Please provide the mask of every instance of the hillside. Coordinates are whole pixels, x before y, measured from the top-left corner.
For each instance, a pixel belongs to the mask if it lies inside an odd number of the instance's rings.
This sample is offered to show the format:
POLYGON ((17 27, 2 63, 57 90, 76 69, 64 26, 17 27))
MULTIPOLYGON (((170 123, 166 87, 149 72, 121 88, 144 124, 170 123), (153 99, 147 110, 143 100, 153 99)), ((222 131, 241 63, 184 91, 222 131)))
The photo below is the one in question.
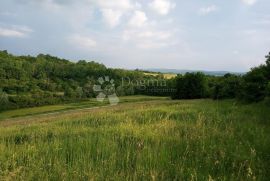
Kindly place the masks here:
POLYGON ((1 165, 0 172, 0 180, 59 180, 169 180, 223 180, 266 180, 270 177, 269 172, 269 151, 270 147, 269 120, 269 107, 262 104, 242 105, 232 101, 192 100, 188 101, 157 100, 148 102, 127 103, 116 106, 90 110, 86 110, 27 118, 19 118, 15 121, 0 122, 0 161, 1 165))
POLYGON ((224 72, 189 72, 185 70, 173 70, 154 69, 157 71, 184 73, 184 75, 177 75, 174 73, 160 73, 138 70, 129 70, 108 68, 102 64, 92 61, 82 60, 75 62, 49 55, 40 54, 36 57, 32 56, 16 56, 11 54, 6 51, 0 51, 0 111, 4 110, 47 105, 60 104, 86 100, 97 97, 101 92, 105 95, 125 96, 134 95, 163 96, 171 97, 177 99, 211 98, 216 99, 237 98, 245 101, 252 102, 261 101, 269 97, 270 87, 270 73, 269 54, 266 58, 266 63, 254 68, 250 71, 243 75, 224 72), (100 88, 94 90, 97 85, 100 88))

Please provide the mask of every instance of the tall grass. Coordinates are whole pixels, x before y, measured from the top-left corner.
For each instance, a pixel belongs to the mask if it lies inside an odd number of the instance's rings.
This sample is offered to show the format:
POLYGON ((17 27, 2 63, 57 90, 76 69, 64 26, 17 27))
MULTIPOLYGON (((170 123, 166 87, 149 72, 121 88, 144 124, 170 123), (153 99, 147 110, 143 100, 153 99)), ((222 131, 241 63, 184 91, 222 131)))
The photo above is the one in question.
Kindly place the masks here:
MULTIPOLYGON (((0 121, 6 119, 19 117, 26 116, 36 115, 50 113, 60 112, 72 110, 89 108, 101 106, 108 105, 110 104, 107 98, 103 102, 99 102, 94 98, 84 101, 73 103, 69 103, 57 105, 51 105, 36 107, 28 108, 24 108, 12 110, 8 110, 0 112, 0 121)), ((168 97, 164 97, 144 96, 137 95, 135 96, 124 96, 119 98, 120 102, 118 103, 134 102, 147 101, 158 100, 162 100, 169 99, 168 97)))
POLYGON ((75 116, 58 116, 56 121, 26 125, 18 125, 0 128, 0 173, 1 179, 12 180, 136 180, 268 180, 270 176, 270 125, 270 113, 270 108, 261 104, 249 105, 238 105, 231 101, 216 102, 209 100, 196 100, 192 101, 168 101, 150 102, 142 104, 123 104, 116 107, 81 113, 75 116))

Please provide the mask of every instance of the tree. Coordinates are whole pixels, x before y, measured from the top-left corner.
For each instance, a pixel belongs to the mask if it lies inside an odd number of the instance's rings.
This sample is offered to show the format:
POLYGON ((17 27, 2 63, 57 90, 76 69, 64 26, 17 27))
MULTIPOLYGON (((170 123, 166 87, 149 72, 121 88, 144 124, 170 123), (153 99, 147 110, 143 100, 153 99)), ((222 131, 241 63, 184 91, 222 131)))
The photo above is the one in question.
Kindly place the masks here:
POLYGON ((264 99, 266 95, 267 80, 266 76, 265 67, 263 64, 262 66, 254 68, 243 77, 242 89, 240 97, 241 98, 246 101, 251 102, 256 102, 260 101, 264 99))
POLYGON ((266 75, 268 80, 270 81, 270 51, 269 53, 266 57, 267 61, 266 59, 266 71, 267 71, 266 75))
POLYGON ((9 103, 9 99, 7 94, 1 89, 0 90, 0 110, 7 109, 7 107, 9 103))
POLYGON ((261 65, 257 67, 251 69, 247 74, 243 76, 243 81, 242 81, 240 98, 243 100, 251 102, 257 102, 262 100, 265 99, 269 92, 268 86, 270 79, 270 52, 266 57, 266 64, 261 65))
POLYGON ((270 82, 269 80, 267 87, 266 93, 269 98, 270 96, 270 82))
POLYGON ((76 97, 76 93, 75 92, 72 88, 68 87, 66 87, 64 92, 64 96, 70 98, 75 98, 76 97))
POLYGON ((217 82, 215 82, 212 94, 212 96, 214 99, 218 99, 235 98, 238 94, 240 89, 241 79, 241 78, 242 77, 231 74, 226 74, 218 79, 217 78, 217 82))
POLYGON ((84 97, 85 97, 89 98, 94 97, 93 85, 89 82, 90 83, 86 83, 83 87, 83 93, 84 97))
POLYGON ((82 87, 77 87, 75 91, 76 97, 77 98, 81 99, 83 95, 83 91, 82 87))
POLYGON ((268 55, 266 55, 266 60, 267 58, 266 62, 267 66, 270 66, 270 51, 268 55))
POLYGON ((125 95, 134 95, 135 91, 134 92, 134 87, 130 85, 126 87, 125 90, 125 95))
POLYGON ((202 98, 206 96, 207 92, 207 88, 206 79, 204 74, 199 72, 197 73, 186 73, 183 77, 182 75, 178 75, 176 78, 176 85, 177 91, 173 98, 178 99, 191 99, 202 98))
POLYGON ((117 96, 125 96, 125 91, 123 86, 119 86, 116 88, 116 92, 117 96))

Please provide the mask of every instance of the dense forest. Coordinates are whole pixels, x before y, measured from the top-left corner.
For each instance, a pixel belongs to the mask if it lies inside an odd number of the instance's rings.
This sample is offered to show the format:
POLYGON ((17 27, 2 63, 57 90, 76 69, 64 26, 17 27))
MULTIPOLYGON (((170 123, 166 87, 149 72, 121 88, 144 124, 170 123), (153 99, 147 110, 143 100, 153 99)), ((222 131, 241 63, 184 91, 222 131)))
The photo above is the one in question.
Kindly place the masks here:
POLYGON ((156 75, 150 75, 138 70, 131 71, 131 70, 116 69, 108 68, 101 64, 91 61, 82 60, 75 63, 71 61, 48 55, 41 54, 35 57, 31 56, 15 56, 5 51, 0 51, 0 110, 11 109, 61 103, 82 100, 95 97, 97 93, 93 89, 94 85, 100 84, 99 78, 108 76, 109 78, 114 80, 113 84, 115 88, 115 91, 118 96, 142 94, 142 95, 165 96, 170 96, 175 99, 211 98, 216 99, 236 98, 248 102, 255 102, 265 100, 270 94, 270 53, 266 58, 266 64, 261 65, 252 69, 246 75, 239 75, 227 74, 223 76, 211 76, 200 73, 187 73, 171 79, 166 79, 162 74, 156 75))

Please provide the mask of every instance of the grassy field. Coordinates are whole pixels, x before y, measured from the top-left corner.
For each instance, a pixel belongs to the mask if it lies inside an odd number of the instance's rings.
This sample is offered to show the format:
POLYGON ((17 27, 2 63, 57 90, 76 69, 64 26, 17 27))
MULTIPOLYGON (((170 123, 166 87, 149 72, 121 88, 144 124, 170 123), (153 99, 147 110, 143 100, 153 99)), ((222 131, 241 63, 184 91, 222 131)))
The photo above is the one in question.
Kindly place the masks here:
POLYGON ((146 72, 143 74, 150 76, 156 76, 163 75, 165 79, 171 79, 176 77, 177 75, 178 74, 168 73, 150 73, 146 72))
MULTIPOLYGON (((87 100, 89 101, 84 101, 76 103, 72 103, 57 105, 40 106, 40 107, 27 108, 11 110, 0 112, 0 121, 4 119, 20 117, 25 116, 35 115, 42 114, 58 112, 72 110, 89 108, 101 106, 109 105, 109 103, 108 99, 105 99, 104 102, 99 102, 94 98, 92 99, 87 100)), ((124 96, 119 98, 121 104, 122 103, 130 102, 149 101, 154 100, 169 99, 165 97, 141 96, 124 96)))
POLYGON ((142 180, 269 180, 270 176, 270 108, 262 104, 240 105, 232 101, 193 100, 185 101, 156 100, 146 102, 126 103, 116 106, 90 110, 83 110, 75 112, 41 117, 23 118, 14 122, 10 121, 0 121, 0 180, 142 180))

